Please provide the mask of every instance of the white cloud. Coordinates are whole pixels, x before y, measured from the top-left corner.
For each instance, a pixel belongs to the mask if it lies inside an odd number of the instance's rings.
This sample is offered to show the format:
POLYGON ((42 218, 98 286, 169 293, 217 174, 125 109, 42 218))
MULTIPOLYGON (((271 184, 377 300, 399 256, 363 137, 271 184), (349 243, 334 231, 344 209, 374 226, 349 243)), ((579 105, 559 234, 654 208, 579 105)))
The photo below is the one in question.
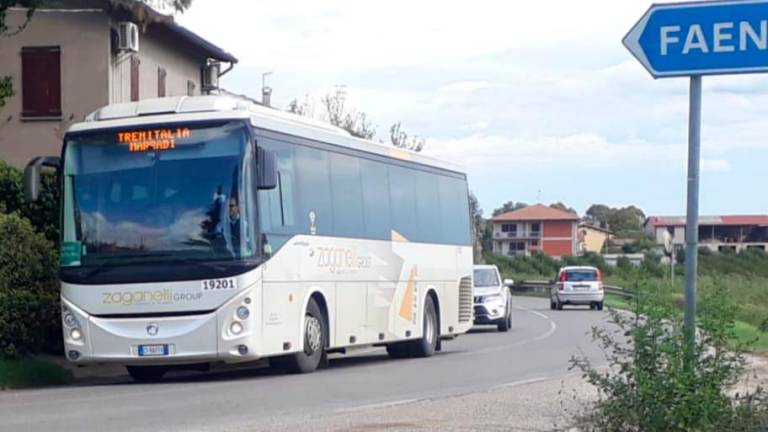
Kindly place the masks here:
POLYGON ((714 160, 710 159, 705 159, 701 161, 701 167, 702 171, 706 172, 721 173, 725 173, 731 171, 731 167, 730 163, 726 160, 718 159, 714 160))
MULTIPOLYGON (((649 212, 662 213, 667 210, 651 206, 676 206, 685 197, 671 196, 670 188, 653 183, 658 177, 669 183, 683 175, 687 155, 688 83, 686 79, 653 79, 620 43, 625 34, 651 4, 645 0, 609 0, 514 2, 479 0, 470 4, 432 0, 375 2, 336 0, 318 2, 283 0, 231 0, 225 7, 215 0, 195 0, 190 11, 180 18, 181 22, 235 54, 242 60, 223 82, 234 90, 259 96, 261 72, 275 71, 269 79, 276 105, 283 106, 295 97, 310 96, 319 117, 319 98, 337 84, 348 84, 349 104, 369 114, 384 139, 390 124, 400 120, 408 133, 428 137, 425 151, 466 164, 475 183, 489 188, 491 172, 496 183, 518 184, 520 171, 535 180, 547 170, 590 169, 579 177, 583 181, 595 179, 595 195, 612 190, 625 204, 648 197, 649 212), (646 180, 631 188, 619 186, 615 173, 603 174, 608 170, 621 171, 623 180, 642 177, 646 180)), ((739 167, 739 156, 768 161, 765 119, 768 115, 768 81, 762 76, 705 77, 702 141, 703 169, 709 172, 731 172, 731 164, 739 167)), ((753 181, 768 181, 768 173, 759 172, 753 181)), ((572 184, 565 181, 549 187, 566 189, 572 184)), ((481 190, 479 196, 500 199, 481 190)))

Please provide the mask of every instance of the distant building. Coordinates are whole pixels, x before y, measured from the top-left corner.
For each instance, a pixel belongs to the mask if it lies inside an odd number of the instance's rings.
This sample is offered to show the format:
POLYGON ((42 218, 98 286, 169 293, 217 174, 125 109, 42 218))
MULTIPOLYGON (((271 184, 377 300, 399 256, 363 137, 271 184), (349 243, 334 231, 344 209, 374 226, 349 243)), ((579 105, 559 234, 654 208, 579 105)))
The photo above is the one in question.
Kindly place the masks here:
MULTIPOLYGON (((0 158, 20 167, 35 155, 60 155, 63 135, 71 124, 83 120, 85 115, 104 105, 165 96, 199 95, 206 90, 204 75, 212 63, 224 63, 230 66, 238 61, 234 56, 174 22, 173 17, 160 14, 138 0, 61 0, 43 1, 24 30, 13 36, 3 37, 0 46, 0 76, 11 76, 15 95, 9 98, 0 110, 0 158)), ((8 10, 6 23, 11 30, 19 27, 25 21, 26 9, 13 7, 8 10)))
POLYGON ((612 237, 611 231, 607 229, 591 223, 583 222, 578 225, 578 233, 577 237, 578 241, 578 252, 581 253, 590 252, 601 254, 606 244, 612 237))
POLYGON ((641 266, 645 258, 645 254, 643 253, 622 254, 604 254, 603 257, 605 261, 606 265, 614 267, 618 266, 618 262, 622 257, 627 259, 630 264, 636 267, 641 266))
MULTIPOLYGON (((766 250, 768 246, 768 215, 723 215, 721 216, 703 216, 699 218, 699 237, 700 247, 706 247, 713 251, 741 251, 747 249, 755 249, 766 250)), ((682 216, 652 216, 646 219, 644 226, 645 231, 654 238, 657 244, 661 246, 665 245, 665 236, 669 237, 673 245, 681 247, 685 244, 686 217, 682 216)))
POLYGON ((494 216, 491 220, 493 227, 493 253, 498 255, 511 256, 528 256, 535 252, 540 252, 553 257, 571 256, 577 254, 577 227, 579 219, 576 214, 542 205, 536 205, 513 211, 494 216))

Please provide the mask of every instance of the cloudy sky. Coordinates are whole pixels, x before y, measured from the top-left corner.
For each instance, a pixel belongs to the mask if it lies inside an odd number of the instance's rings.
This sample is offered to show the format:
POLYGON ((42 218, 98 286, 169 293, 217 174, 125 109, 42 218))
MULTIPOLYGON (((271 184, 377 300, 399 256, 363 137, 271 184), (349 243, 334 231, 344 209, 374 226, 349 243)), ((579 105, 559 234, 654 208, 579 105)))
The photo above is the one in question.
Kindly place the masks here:
MULTIPOLYGON (((227 89, 259 98, 262 72, 273 72, 267 83, 274 89, 272 104, 283 108, 293 99, 308 100, 320 118, 319 97, 345 84, 349 104, 372 117, 380 138, 387 139, 390 124, 401 120, 404 130, 428 138, 424 152, 460 163, 467 169, 470 185, 487 214, 507 200, 533 203, 562 201, 583 213, 593 202, 617 206, 636 204, 650 214, 685 214, 688 81, 684 79, 653 80, 620 43, 624 35, 652 3, 638 0, 567 0, 446 2, 433 0, 387 1, 334 0, 312 1, 266 0, 194 0, 192 8, 178 19, 184 25, 239 57, 240 63, 222 81, 227 89)), ((763 189, 768 179, 768 75, 704 78, 701 207, 702 214, 768 213, 768 196, 763 189)))

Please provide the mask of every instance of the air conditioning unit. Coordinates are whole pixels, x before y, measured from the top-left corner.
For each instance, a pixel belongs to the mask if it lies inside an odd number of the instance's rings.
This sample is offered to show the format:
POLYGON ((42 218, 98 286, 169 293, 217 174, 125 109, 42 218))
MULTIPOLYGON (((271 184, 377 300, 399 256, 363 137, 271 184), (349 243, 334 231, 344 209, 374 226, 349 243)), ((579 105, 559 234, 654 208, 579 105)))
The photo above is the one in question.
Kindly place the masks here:
POLYGON ((139 51, 139 30, 137 24, 130 22, 119 22, 118 43, 118 48, 120 51, 137 52, 139 51))
POLYGON ((219 89, 219 79, 221 67, 221 64, 217 62, 211 62, 204 67, 202 88, 203 92, 207 93, 219 89))

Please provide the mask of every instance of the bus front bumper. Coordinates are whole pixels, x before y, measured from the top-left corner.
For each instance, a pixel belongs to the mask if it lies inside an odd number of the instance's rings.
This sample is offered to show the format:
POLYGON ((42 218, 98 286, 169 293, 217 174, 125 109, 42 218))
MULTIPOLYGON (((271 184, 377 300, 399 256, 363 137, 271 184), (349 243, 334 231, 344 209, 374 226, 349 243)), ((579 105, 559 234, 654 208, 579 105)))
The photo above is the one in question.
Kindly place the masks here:
POLYGON ((77 364, 113 363, 127 365, 184 364, 222 362, 235 363, 259 359, 259 350, 254 333, 255 327, 255 314, 251 314, 250 320, 238 321, 243 328, 237 335, 232 332, 234 311, 241 303, 237 301, 229 303, 216 311, 201 314, 160 317, 100 317, 90 316, 62 297, 63 316, 70 314, 75 317, 76 326, 72 326, 72 319, 63 322, 65 353, 70 361, 77 364))

